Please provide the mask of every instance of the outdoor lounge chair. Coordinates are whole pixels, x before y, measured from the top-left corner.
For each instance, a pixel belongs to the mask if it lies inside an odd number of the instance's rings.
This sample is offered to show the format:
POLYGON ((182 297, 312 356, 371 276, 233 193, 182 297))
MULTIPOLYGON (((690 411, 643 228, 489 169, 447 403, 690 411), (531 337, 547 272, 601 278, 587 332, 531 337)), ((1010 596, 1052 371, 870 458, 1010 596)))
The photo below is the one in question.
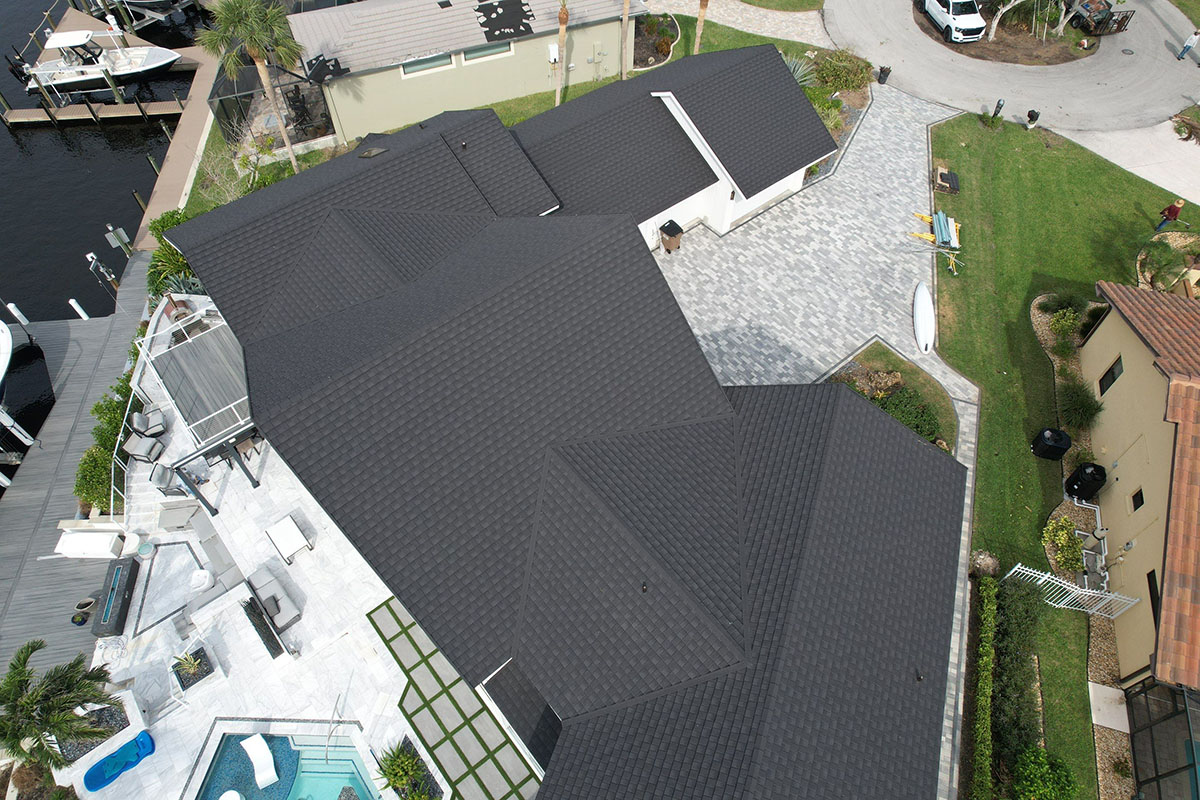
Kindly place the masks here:
POLYGON ((241 745, 246 752, 254 768, 256 782, 259 788, 263 789, 279 781, 275 767, 273 757, 268 745, 261 734, 256 734, 241 741, 241 745))
POLYGON ((186 491, 179 483, 173 470, 162 464, 155 463, 153 467, 149 478, 151 484, 155 486, 164 496, 186 496, 186 491))
POLYGON ((142 413, 136 412, 130 415, 129 423, 132 430, 139 435, 150 437, 157 437, 166 431, 165 415, 162 410, 155 407, 145 409, 142 413))
POLYGON ((164 446, 161 441, 132 432, 122 445, 124 451, 136 460, 149 463, 155 461, 163 452, 164 446))

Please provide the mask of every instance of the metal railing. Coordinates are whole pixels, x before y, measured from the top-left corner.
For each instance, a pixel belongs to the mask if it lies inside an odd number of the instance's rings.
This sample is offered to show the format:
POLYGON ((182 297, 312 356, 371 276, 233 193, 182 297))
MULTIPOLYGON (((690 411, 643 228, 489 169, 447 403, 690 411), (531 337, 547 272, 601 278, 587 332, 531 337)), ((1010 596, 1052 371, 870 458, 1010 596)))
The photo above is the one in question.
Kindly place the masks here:
POLYGON ((1082 611, 1088 614, 1114 619, 1140 601, 1138 598, 1132 598, 1115 593, 1084 588, 1053 574, 1033 569, 1017 563, 1002 580, 1013 578, 1024 582, 1033 583, 1041 587, 1043 599, 1047 604, 1055 607, 1082 611))

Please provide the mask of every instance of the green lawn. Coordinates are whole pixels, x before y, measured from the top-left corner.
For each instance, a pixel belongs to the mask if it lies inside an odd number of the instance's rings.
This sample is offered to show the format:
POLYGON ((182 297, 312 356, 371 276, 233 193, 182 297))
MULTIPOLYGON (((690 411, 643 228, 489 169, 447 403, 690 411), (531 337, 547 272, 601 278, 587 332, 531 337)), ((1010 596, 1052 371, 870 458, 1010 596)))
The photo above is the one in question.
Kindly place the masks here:
POLYGON ((957 436, 957 426, 956 417, 950 397, 939 383, 913 363, 904 359, 884 344, 875 342, 853 358, 855 361, 868 369, 875 371, 896 371, 900 373, 905 385, 916 390, 933 409, 938 421, 938 430, 942 438, 953 447, 957 436))
POLYGON ((1191 20, 1193 24, 1200 28, 1200 0, 1172 0, 1175 6, 1177 7, 1191 20))
MULTIPOLYGON (((203 171, 198 170, 192 189, 184 209, 190 218, 219 206, 221 202, 209 196, 203 171)), ((201 158, 210 153, 220 153, 224 155, 218 162, 213 158, 213 163, 220 163, 223 168, 231 177, 235 171, 232 154, 221 133, 219 123, 214 123, 210 130, 201 158)))
MULTIPOLYGON (((959 277, 939 274, 940 354, 983 389, 974 521, 974 546, 995 552, 1005 569, 1018 561, 1041 569, 1047 565, 1038 535, 1045 518, 1061 498, 1060 465, 1031 457, 1028 442, 1039 428, 1056 423, 1051 366, 1033 335, 1027 311, 1032 298, 1046 290, 1071 289, 1091 294, 1096 279, 1120 280, 1173 196, 1055 134, 1008 124, 994 131, 983 128, 974 115, 963 115, 933 129, 933 156, 959 174, 963 192, 957 196, 937 195, 937 206, 962 222, 963 252, 959 277)), ((1095 797, 1096 787, 1085 665, 1087 638, 1086 618, 1076 612, 1048 612, 1040 650, 1049 748, 1068 760, 1085 790, 1082 796, 1095 797)))
POLYGON ((743 0, 749 4, 765 8, 789 12, 818 10, 822 8, 824 0, 743 0))
MULTIPOLYGON (((484 107, 494 109, 504 126, 511 126, 552 108, 554 104, 554 91, 547 91, 497 102, 484 107)), ((600 87, 619 79, 618 75, 601 80, 566 86, 563 95, 563 102, 583 95, 600 87)))
MULTIPOLYGON (((801 58, 807 50, 823 51, 814 45, 782 39, 776 39, 742 31, 706 20, 703 32, 701 52, 710 52, 766 44, 773 44, 785 54, 801 58)), ((694 49, 696 17, 677 14, 675 16, 680 28, 680 40, 676 45, 676 53, 682 52, 686 55, 690 55, 694 49)))

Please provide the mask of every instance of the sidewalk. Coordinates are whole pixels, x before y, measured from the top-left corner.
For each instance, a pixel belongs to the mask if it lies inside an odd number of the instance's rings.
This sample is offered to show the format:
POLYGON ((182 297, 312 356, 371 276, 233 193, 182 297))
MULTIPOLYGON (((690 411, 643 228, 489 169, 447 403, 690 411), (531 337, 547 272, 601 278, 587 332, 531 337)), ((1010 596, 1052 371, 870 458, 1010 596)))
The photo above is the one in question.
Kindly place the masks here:
MULTIPOLYGON (((706 20, 747 32, 769 37, 796 41, 833 50, 835 46, 825 29, 820 11, 795 12, 777 11, 753 6, 738 0, 710 0, 706 20)), ((696 16, 699 6, 692 0, 647 0, 647 7, 655 14, 669 13, 696 16)))
POLYGON ((1174 132, 1173 123, 1166 121, 1154 126, 1129 130, 1091 131, 1055 130, 1061 134, 1127 170, 1193 203, 1200 204, 1200 144, 1181 140, 1174 132))

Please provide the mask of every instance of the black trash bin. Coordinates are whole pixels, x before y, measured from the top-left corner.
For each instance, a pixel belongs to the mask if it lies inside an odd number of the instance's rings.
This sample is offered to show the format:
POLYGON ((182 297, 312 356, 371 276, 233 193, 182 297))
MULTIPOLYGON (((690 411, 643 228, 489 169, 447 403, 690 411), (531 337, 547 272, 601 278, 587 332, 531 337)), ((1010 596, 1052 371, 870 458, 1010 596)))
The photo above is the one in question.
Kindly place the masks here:
POLYGON ((1051 428, 1045 428, 1036 435, 1032 441, 1031 450, 1035 456, 1049 460, 1060 461, 1071 446, 1071 437, 1064 431, 1051 428))
POLYGON ((684 231, 676 221, 672 219, 667 221, 659 228, 663 247, 665 251, 669 254, 678 249, 681 245, 681 238, 684 231))
POLYGON ((880 66, 878 76, 878 81, 881 85, 886 84, 892 70, 891 66, 880 66))
POLYGON ((1085 463, 1078 466, 1067 479, 1064 485, 1064 489, 1067 495, 1085 501, 1089 501, 1102 489, 1106 482, 1106 471, 1102 466, 1092 463, 1085 463))

